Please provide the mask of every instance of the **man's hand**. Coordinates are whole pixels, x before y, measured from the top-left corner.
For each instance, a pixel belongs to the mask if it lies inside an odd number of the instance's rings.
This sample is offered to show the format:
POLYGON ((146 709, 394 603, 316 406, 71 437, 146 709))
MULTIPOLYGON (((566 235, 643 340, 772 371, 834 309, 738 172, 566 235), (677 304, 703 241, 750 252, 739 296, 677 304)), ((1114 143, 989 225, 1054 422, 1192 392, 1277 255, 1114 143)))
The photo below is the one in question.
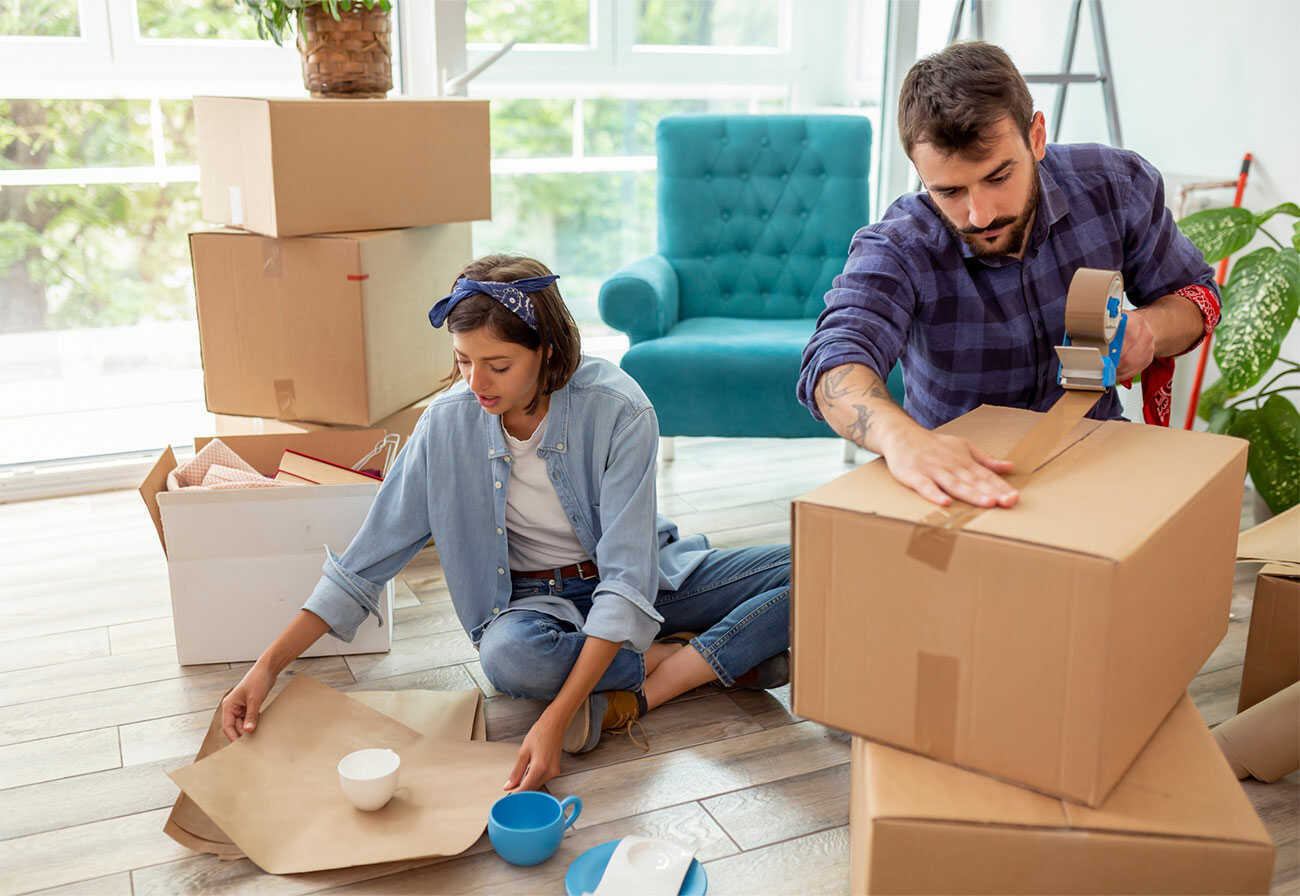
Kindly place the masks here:
POLYGON ((1117 382, 1127 382, 1140 374, 1151 364, 1155 357, 1156 343, 1155 336, 1147 319, 1141 310, 1132 310, 1127 312, 1127 323, 1116 375, 1117 382))
POLYGON ((935 433, 916 426, 898 434, 882 446, 887 466, 894 478, 937 505, 946 506, 955 498, 980 507, 1011 507, 1018 501, 1018 492, 997 475, 1012 472, 1010 461, 994 458, 962 438, 935 433))
POLYGON ((547 710, 531 727, 520 748, 516 763, 502 789, 513 792, 539 789, 559 773, 564 730, 568 726, 547 710))
POLYGON ((1019 494, 997 475, 1011 472, 1011 463, 994 458, 962 439, 925 430, 893 402, 878 375, 864 364, 849 364, 833 368, 821 376, 815 393, 818 406, 826 420, 839 435, 883 456, 893 477, 939 506, 949 506, 953 497, 981 507, 1013 506, 1019 494))

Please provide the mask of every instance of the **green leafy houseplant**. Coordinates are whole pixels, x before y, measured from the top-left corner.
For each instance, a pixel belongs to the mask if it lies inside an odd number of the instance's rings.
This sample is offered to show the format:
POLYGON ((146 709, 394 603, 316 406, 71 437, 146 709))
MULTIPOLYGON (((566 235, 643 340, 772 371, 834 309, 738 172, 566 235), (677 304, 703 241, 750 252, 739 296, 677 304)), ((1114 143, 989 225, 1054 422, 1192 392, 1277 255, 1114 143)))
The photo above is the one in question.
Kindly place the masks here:
POLYGON ((334 20, 341 21, 343 13, 350 12, 354 9, 377 10, 386 13, 391 12, 391 0, 240 0, 241 4, 250 10, 256 20, 259 36, 263 39, 271 39, 281 46, 286 33, 290 28, 292 19, 298 33, 302 32, 304 9, 314 5, 321 6, 334 20))
POLYGON ((1300 363, 1279 357, 1280 348, 1300 313, 1300 220, 1293 223, 1291 245, 1285 245, 1263 226, 1278 214, 1300 219, 1300 206, 1290 201, 1258 214, 1239 207, 1202 210, 1179 221, 1179 227, 1202 252, 1207 262, 1214 263, 1247 246, 1260 233, 1273 243, 1236 259, 1223 290, 1223 318, 1214 336, 1213 353, 1222 377, 1203 391, 1196 410, 1212 431, 1246 438, 1250 443, 1248 469, 1257 490, 1271 510, 1278 513, 1300 503, 1300 413, 1286 394, 1300 392, 1300 363))

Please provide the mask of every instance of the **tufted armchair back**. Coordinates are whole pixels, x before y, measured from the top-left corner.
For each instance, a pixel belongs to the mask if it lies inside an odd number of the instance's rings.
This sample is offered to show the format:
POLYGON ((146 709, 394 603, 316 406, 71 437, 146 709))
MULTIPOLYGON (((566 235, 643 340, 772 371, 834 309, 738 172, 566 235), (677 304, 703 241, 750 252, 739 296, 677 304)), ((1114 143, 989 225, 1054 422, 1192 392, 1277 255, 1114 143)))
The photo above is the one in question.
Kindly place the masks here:
POLYGON ((824 308, 824 295, 843 266, 854 231, 868 222, 868 176, 871 134, 869 121, 859 116, 817 115, 712 115, 665 117, 657 126, 659 249, 676 271, 680 285, 679 320, 695 317, 738 317, 768 319, 815 318, 824 308))

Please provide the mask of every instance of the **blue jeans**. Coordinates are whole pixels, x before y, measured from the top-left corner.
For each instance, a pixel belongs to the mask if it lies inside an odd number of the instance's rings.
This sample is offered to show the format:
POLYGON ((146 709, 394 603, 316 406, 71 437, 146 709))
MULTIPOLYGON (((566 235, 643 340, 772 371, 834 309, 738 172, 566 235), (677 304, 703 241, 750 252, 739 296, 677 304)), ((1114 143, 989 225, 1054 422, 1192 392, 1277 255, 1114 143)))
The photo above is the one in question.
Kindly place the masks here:
MULTIPOLYGON (((700 634, 691 644, 718 675, 719 682, 728 686, 760 662, 789 648, 790 547, 785 545, 713 550, 676 591, 659 591, 654 607, 664 618, 659 637, 686 631, 700 634)), ((559 693, 587 638, 567 622, 533 610, 515 610, 503 614, 488 626, 479 644, 481 666, 495 689, 512 697, 551 700, 559 693)), ((570 599, 585 616, 590 609, 595 580, 571 577, 555 580, 521 579, 514 582, 513 597, 551 595, 570 599)), ((644 656, 625 647, 621 648, 593 691, 641 689, 646 677, 644 656)))

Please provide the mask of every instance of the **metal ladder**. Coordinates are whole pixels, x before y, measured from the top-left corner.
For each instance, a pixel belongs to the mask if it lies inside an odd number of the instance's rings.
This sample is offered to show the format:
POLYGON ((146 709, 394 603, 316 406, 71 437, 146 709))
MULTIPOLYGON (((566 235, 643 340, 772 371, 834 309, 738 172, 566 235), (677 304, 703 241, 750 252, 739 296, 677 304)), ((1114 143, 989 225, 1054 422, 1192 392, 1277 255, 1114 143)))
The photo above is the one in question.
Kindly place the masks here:
MULTIPOLYGON (((1116 147, 1123 147, 1111 64, 1101 0, 1087 0, 1091 21, 1097 61, 1097 72, 1090 74, 1071 72, 1077 41, 1081 14, 1085 0, 1073 0, 1070 10, 1060 72, 1024 74, 1025 82, 1032 84, 1053 84, 1057 86, 1053 107, 1051 140, 1058 143, 1063 119, 1068 86, 1072 84, 1100 84, 1102 92, 1110 143, 1116 147)), ((982 0, 956 0, 948 37, 948 44, 955 42, 961 33, 965 10, 969 7, 971 28, 974 40, 983 40, 983 27, 982 0)))

